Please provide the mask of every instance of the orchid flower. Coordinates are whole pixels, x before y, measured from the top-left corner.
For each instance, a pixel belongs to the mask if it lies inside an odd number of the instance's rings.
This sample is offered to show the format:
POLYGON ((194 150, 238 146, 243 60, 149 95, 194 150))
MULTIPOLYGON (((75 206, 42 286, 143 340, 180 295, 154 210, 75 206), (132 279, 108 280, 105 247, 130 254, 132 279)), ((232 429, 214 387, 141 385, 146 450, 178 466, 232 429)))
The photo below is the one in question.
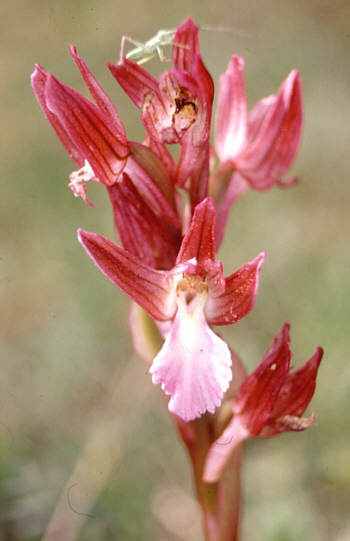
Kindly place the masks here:
POLYGON ((153 382, 161 385, 166 394, 170 395, 169 409, 184 420, 188 421, 200 416, 206 411, 212 412, 219 405, 231 379, 231 355, 226 343, 211 330, 210 325, 227 325, 237 322, 253 308, 258 285, 258 277, 264 257, 264 253, 227 278, 223 277, 222 264, 215 260, 215 241, 214 236, 215 208, 211 199, 207 197, 196 209, 189 229, 182 242, 174 268, 168 271, 156 270, 146 265, 140 260, 116 246, 107 239, 94 233, 79 231, 79 240, 93 261, 112 283, 121 289, 142 307, 155 321, 171 323, 163 347, 154 360, 150 370, 153 382))
POLYGON ((122 173, 129 175, 145 203, 150 205, 154 212, 175 227, 180 227, 176 206, 173 184, 162 164, 161 160, 148 148, 128 141, 123 124, 113 104, 77 53, 75 47, 71 46, 70 51, 94 100, 96 105, 74 90, 61 83, 51 74, 46 72, 37 64, 31 79, 33 89, 37 99, 45 115, 70 156, 80 169, 70 175, 70 186, 75 196, 82 196, 85 202, 92 206, 86 195, 86 181, 95 179, 109 188, 122 180, 122 173))
POLYGON ((233 55, 225 73, 220 77, 215 129, 215 146, 219 161, 219 167, 211 179, 210 193, 219 204, 220 208, 218 227, 218 242, 221 240, 228 213, 233 202, 249 188, 265 190, 275 185, 291 186, 297 179, 283 180, 283 176, 290 166, 296 154, 300 142, 302 122, 301 78, 297 70, 293 70, 285 80, 276 94, 264 98, 257 103, 249 114, 248 110, 243 73, 244 69, 244 60, 237 55, 233 55))
POLYGON ((289 325, 285 324, 276 337, 271 347, 253 373, 245 379, 238 391, 232 407, 233 417, 227 427, 211 448, 208 454, 203 478, 207 482, 216 482, 220 477, 232 454, 243 441, 251 437, 267 438, 286 431, 303 431, 316 423, 316 417, 313 412, 309 418, 301 417, 310 402, 315 390, 317 371, 323 355, 323 350, 319 347, 316 352, 303 366, 293 373, 290 373, 290 362, 292 355, 289 346, 289 325))
POLYGON ((167 71, 157 80, 141 66, 125 58, 118 64, 109 64, 109 68, 118 82, 138 108, 142 111, 141 118, 149 137, 159 143, 168 144, 180 143, 180 152, 177 173, 177 182, 181 187, 185 187, 186 181, 190 179, 190 190, 192 208, 207 196, 209 169, 209 140, 212 105, 214 94, 213 82, 201 59, 198 36, 198 29, 191 19, 187 19, 178 29, 174 37, 172 53, 173 69, 167 71))
POLYGON ((91 204, 86 195, 85 181, 94 179, 108 186, 113 185, 124 168, 129 152, 128 142, 123 125, 116 110, 106 94, 76 52, 72 45, 70 51, 87 85, 96 105, 74 90, 61 83, 51 74, 45 72, 41 66, 37 65, 31 79, 33 89, 37 99, 46 117, 69 154, 80 169, 71 175, 71 181, 70 186, 76 196, 82 196, 86 203, 91 204))

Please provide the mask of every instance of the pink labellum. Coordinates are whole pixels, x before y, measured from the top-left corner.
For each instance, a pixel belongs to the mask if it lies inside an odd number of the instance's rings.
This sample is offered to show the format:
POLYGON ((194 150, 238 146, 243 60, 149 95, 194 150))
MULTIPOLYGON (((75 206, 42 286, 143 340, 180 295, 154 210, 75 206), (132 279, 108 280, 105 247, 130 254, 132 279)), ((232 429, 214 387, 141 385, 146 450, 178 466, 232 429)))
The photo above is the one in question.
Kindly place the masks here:
POLYGON ((224 393, 227 389, 232 376, 230 368, 231 364, 231 356, 227 344, 216 335, 209 327, 205 319, 203 308, 204 298, 196 298, 189 306, 181 293, 178 298, 178 310, 170 331, 160 352, 154 360, 150 370, 153 383, 161 385, 166 394, 171 395, 168 409, 186 421, 190 421, 200 416, 206 411, 213 413, 216 407, 220 405, 224 393))

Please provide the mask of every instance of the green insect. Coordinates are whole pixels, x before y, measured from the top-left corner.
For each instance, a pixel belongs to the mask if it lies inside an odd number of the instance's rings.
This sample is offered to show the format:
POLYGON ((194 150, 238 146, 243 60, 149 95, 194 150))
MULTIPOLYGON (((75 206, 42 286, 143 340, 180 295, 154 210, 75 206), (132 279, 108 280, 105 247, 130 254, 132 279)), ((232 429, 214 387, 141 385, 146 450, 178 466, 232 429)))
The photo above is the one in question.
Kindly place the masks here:
POLYGON ((160 61, 163 62, 169 60, 164 53, 163 48, 169 45, 174 45, 174 39, 177 29, 171 29, 169 30, 159 30, 156 35, 144 43, 135 40, 129 37, 125 36, 122 37, 121 46, 121 61, 124 56, 128 59, 134 61, 138 64, 142 64, 152 59, 158 54, 160 61), (128 42, 135 46, 134 48, 126 53, 124 51, 126 42, 128 42))
MULTIPOLYGON (((158 55, 161 62, 171 61, 165 54, 163 50, 164 46, 174 46, 188 48, 183 44, 176 44, 174 40, 177 30, 175 29, 164 29, 158 31, 156 35, 144 43, 135 40, 127 36, 122 36, 121 46, 120 61, 122 61, 123 57, 136 62, 137 64, 141 64, 145 63, 158 55), (127 42, 134 46, 134 48, 125 53, 125 47, 127 42)), ((205 26, 201 26, 200 30, 204 30, 218 32, 226 32, 233 33, 242 37, 247 37, 250 33, 239 31, 229 28, 205 26)))

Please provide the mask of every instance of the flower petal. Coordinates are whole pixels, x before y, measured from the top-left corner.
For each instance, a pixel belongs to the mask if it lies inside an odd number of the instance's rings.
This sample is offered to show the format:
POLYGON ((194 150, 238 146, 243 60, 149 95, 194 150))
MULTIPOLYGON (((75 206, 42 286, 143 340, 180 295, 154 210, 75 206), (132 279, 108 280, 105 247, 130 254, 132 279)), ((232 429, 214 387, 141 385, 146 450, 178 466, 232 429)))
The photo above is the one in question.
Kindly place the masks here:
POLYGON ((211 107, 214 95, 214 83, 209 73, 205 67, 201 59, 198 35, 198 27, 194 24, 193 19, 189 18, 179 26, 173 40, 172 57, 175 69, 180 70, 187 73, 193 77, 201 88, 204 95, 206 96, 205 101, 211 107))
POLYGON ((79 168, 84 166, 85 157, 63 125, 59 118, 50 110, 47 104, 46 86, 49 74, 45 72, 42 67, 37 64, 31 78, 31 82, 33 90, 37 100, 47 119, 50 123, 55 132, 71 158, 79 168))
POLYGON ((215 260, 215 243, 214 232, 216 212, 214 204, 211 198, 207 198, 196 206, 190 227, 184 238, 176 261, 177 265, 195 258, 200 264, 207 260, 215 260))
POLYGON ((289 374, 284 384, 281 389, 272 414, 275 418, 285 415, 297 416, 299 417, 303 414, 312 398, 315 390, 317 373, 323 354, 323 350, 319 347, 314 355, 300 368, 293 373, 289 374))
POLYGON ((178 27, 173 40, 172 59, 175 67, 190 74, 193 67, 194 56, 200 54, 200 49, 198 35, 199 30, 191 18, 188 18, 178 27))
POLYGON ((124 172, 128 174, 139 193, 156 215, 161 217, 174 227, 180 229, 181 225, 177 210, 176 200, 174 186, 167 173, 166 169, 159 158, 147 147, 138 143, 130 142, 130 155, 125 167, 124 172))
POLYGON ((316 414, 312 412, 310 418, 300 417, 306 408, 314 392, 317 372, 323 353, 322 349, 318 348, 314 356, 302 367, 293 374, 288 376, 291 353, 289 347, 289 325, 284 325, 271 347, 255 371, 245 379, 238 392, 233 409, 233 417, 222 434, 211 447, 208 453, 204 470, 203 480, 207 482, 214 482, 218 481, 225 467, 229 462, 238 445, 249 437, 267 438, 286 431, 303 431, 316 423, 316 414))
POLYGON ((160 352, 154 360, 151 369, 153 383, 161 385, 166 394, 170 395, 169 410, 177 415, 187 422, 198 417, 207 411, 213 413, 216 407, 220 405, 224 393, 227 389, 232 376, 230 368, 231 364, 231 355, 226 343, 209 328, 203 312, 203 303, 197 300, 198 304, 193 312, 188 311, 185 299, 178 302, 178 310, 170 331, 160 352))
POLYGON ((216 277, 214 274, 212 279, 208 278, 209 289, 210 293, 205 307, 205 311, 208 322, 212 325, 227 325, 235 323, 244 317, 253 308, 258 288, 258 279, 262 264, 266 255, 262 253, 251 262, 245 265, 235 273, 225 279, 225 289, 223 293, 221 288, 216 289, 216 277))
POLYGON ((253 373, 246 378, 239 390, 234 406, 234 415, 239 415, 241 424, 248 430, 251 436, 258 436, 270 417, 276 402, 280 390, 286 379, 288 374, 291 356, 291 352, 289 346, 289 325, 285 324, 276 337, 273 344, 265 355, 263 359, 253 373))
POLYGON ((270 96, 258 102, 250 114, 247 141, 247 147, 238 158, 236 166, 252 185, 256 189, 267 189, 275 183, 281 183, 281 177, 288 169, 296 153, 300 142, 302 123, 302 110, 301 81, 299 73, 294 69, 283 83, 275 96, 270 96))
POLYGON ((138 259, 115 245, 106 238, 94 233, 78 230, 78 239, 92 260, 105 276, 116 286, 123 291, 132 299, 136 302, 155 320, 164 321, 170 318, 174 315, 176 309, 176 305, 168 277, 168 273, 156 270, 144 264, 138 259))
POLYGON ((194 211, 194 207, 204 199, 208 194, 209 166, 210 146, 208 141, 201 146, 195 146, 193 142, 194 130, 188 132, 181 142, 177 171, 177 182, 179 186, 189 191, 192 212, 194 211), (186 189, 186 184, 189 178, 190 187, 186 189))
POLYGON ((220 78, 219 85, 215 135, 216 149, 221 162, 232 160, 239 154, 246 141, 247 109, 247 104, 243 74, 244 68, 244 60, 237 55, 233 55, 226 71, 220 78))
POLYGON ((123 173, 122 180, 109 187, 108 191, 112 204, 117 231, 124 249, 151 267, 161 269, 170 269, 174 266, 181 241, 181 232, 173 228, 161 217, 157 216, 150 206, 137 190, 132 180, 127 174, 123 173))
POLYGON ((158 82, 153 76, 138 64, 129 60, 124 57, 119 64, 107 63, 108 67, 119 84, 134 103, 140 109, 143 107, 145 98, 148 95, 159 94, 158 82))
POLYGON ((86 159, 100 182, 106 185, 112 185, 123 170, 129 150, 125 144, 123 135, 118 133, 118 128, 109 116, 84 97, 74 90, 62 84, 49 73, 46 83, 46 104, 50 111, 54 114, 86 159))
POLYGON ((170 152, 165 144, 156 140, 148 135, 146 135, 143 145, 149 148, 158 158, 161 162, 173 184, 177 183, 176 182, 176 164, 174 158, 170 152))
POLYGON ((110 99, 96 80, 79 55, 78 55, 74 46, 70 46, 70 52, 83 78, 85 83, 89 90, 98 107, 112 118, 116 126, 120 140, 126 145, 128 144, 124 126, 119 115, 110 99))

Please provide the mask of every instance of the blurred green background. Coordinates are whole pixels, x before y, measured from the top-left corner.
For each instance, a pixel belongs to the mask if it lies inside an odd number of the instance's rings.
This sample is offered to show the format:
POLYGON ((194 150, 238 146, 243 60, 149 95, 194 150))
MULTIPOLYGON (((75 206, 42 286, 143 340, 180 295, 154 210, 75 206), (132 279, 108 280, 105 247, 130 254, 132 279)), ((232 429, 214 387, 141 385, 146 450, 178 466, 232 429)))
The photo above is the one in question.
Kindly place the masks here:
MULTIPOLYGON (((285 321, 290 321, 295 368, 311 356, 318 344, 324 346, 325 354, 312 407, 318 414, 318 426, 300 434, 286 434, 270 440, 248 441, 244 471, 245 500, 242 541, 350 541, 350 366, 349 362, 350 288, 349 204, 350 200, 350 4, 348 0, 216 0, 101 0, 2 0, 0 11, 1 68, 1 196, 0 293, 1 297, 0 458, 0 541, 40 540, 52 514, 59 529, 46 535, 46 540, 201 541, 186 454, 178 442, 158 388, 152 386, 145 365, 133 355, 127 323, 129 301, 98 272, 75 240, 78 226, 113 238, 112 216, 104 190, 98 185, 89 185, 89 196, 95 203, 93 210, 74 198, 66 183, 73 166, 39 109, 30 88, 29 77, 36 61, 72 87, 86 91, 67 49, 72 42, 119 109, 130 139, 143 140, 138 111, 118 88, 104 63, 118 60, 120 40, 123 34, 145 41, 162 28, 174 28, 190 14, 198 26, 231 27, 233 32, 200 32, 203 57, 216 82, 233 52, 245 56, 247 90, 250 104, 275 91, 293 67, 299 69, 303 78, 305 118, 302 146, 292 170, 302 180, 296 188, 248 194, 234 206, 221 255, 227 275, 262 251, 267 252, 256 305, 251 314, 233 328, 220 330, 252 371, 285 321)), ((157 58, 148 67, 158 70, 157 58)))

